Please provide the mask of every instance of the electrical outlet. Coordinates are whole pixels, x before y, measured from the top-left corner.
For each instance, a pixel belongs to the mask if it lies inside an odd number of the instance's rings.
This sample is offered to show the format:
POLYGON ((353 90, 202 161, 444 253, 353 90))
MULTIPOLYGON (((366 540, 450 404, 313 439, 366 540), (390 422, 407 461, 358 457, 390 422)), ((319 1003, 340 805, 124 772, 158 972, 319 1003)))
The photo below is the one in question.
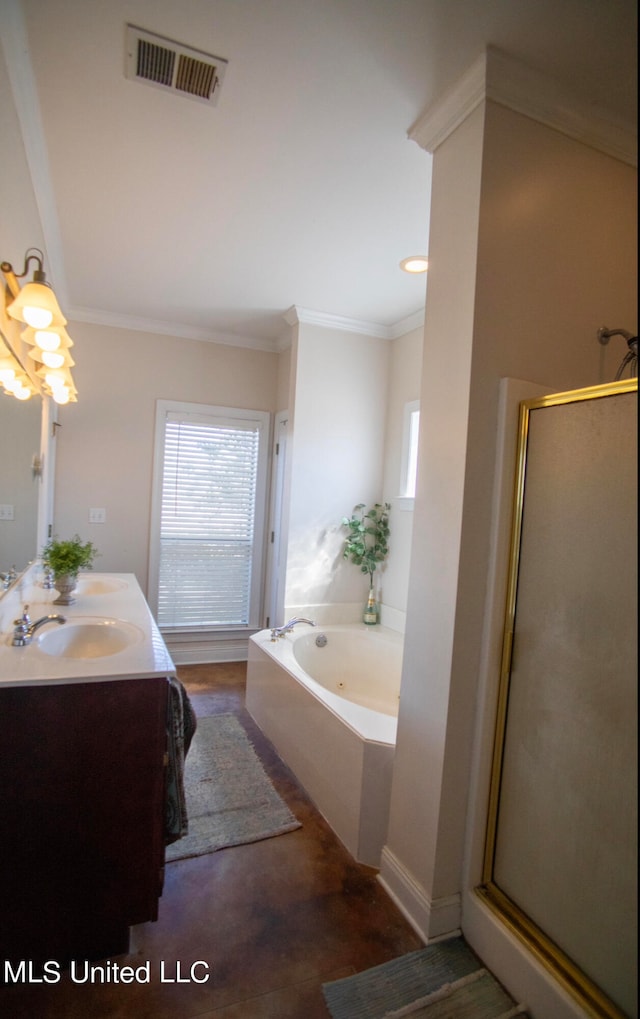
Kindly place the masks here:
POLYGON ((106 523, 106 509, 102 508, 89 508, 89 523, 106 523))
POLYGON ((0 520, 14 520, 14 506, 9 504, 0 504, 0 520))

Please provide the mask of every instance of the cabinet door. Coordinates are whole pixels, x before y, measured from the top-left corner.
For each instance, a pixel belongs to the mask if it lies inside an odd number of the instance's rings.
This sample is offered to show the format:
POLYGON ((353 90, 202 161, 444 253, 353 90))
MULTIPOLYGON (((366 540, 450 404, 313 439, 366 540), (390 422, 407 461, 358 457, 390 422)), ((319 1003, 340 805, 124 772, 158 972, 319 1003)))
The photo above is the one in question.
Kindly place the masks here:
POLYGON ((156 919, 164 855, 164 762, 166 743, 167 679, 141 679, 0 690, 0 797, 5 832, 0 871, 1 950, 5 959, 45 959, 96 958, 127 950, 129 925, 156 919))

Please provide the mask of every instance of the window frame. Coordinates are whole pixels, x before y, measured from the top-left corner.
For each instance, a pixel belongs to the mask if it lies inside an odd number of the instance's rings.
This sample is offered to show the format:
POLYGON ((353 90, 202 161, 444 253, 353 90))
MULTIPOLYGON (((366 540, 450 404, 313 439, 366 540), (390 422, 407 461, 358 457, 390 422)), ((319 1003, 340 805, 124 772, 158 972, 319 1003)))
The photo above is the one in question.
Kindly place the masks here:
POLYGON ((262 615, 267 509, 268 471, 271 415, 268 411, 158 399, 156 403, 150 533, 148 581, 148 600, 154 619, 158 617, 160 565, 160 548, 166 425, 168 415, 176 415, 217 419, 222 423, 226 421, 248 422, 256 426, 259 433, 253 545, 248 622, 192 625, 160 626, 162 634, 250 633, 260 628, 262 615))
POLYGON ((402 439, 399 499, 402 508, 413 509, 416 487, 419 443, 419 430, 420 400, 405 402, 403 416, 403 434, 402 439), (413 477, 413 485, 410 484, 413 477))

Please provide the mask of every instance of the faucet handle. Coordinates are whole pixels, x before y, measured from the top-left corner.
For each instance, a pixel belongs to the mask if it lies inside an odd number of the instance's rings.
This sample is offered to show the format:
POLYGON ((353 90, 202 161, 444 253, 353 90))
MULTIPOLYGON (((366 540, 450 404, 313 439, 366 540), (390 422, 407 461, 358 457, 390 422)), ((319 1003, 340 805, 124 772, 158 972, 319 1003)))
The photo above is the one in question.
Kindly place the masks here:
POLYGON ((7 590, 15 579, 17 578, 17 574, 15 566, 13 566, 6 572, 0 572, 0 580, 4 589, 7 590))
POLYGON ((14 620, 14 629, 12 637, 12 646, 24 646, 30 642, 30 637, 29 633, 31 622, 28 613, 29 605, 24 605, 23 614, 19 619, 14 620))
POLYGON ((30 625, 31 620, 28 614, 29 605, 25 603, 22 616, 14 621, 14 625, 18 626, 22 625, 26 626, 30 625))

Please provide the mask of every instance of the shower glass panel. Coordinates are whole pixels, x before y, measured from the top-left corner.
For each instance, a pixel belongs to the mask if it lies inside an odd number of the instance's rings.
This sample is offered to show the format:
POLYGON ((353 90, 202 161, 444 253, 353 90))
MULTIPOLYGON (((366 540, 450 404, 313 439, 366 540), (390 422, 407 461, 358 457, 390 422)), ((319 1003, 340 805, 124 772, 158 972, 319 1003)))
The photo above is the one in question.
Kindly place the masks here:
POLYGON ((529 400, 521 404, 517 475, 508 598, 483 883, 479 893, 594 1016, 637 1017, 637 380, 529 400))

